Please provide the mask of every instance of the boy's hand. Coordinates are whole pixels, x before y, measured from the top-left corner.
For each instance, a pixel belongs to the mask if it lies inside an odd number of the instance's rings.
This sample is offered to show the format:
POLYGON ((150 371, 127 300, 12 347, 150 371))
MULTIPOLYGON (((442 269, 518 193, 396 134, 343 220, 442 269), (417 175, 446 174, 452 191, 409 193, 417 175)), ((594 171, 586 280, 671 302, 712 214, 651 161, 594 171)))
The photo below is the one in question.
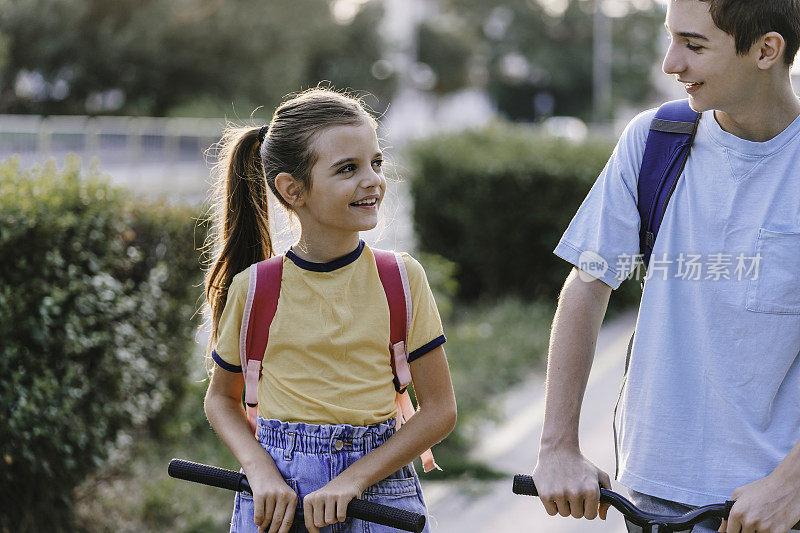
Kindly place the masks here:
POLYGON ((254 522, 258 527, 259 533, 288 533, 293 521, 297 506, 298 496, 286 483, 282 478, 258 476, 248 477, 253 492, 254 510, 254 522))
POLYGON ((533 475, 539 496, 548 514, 552 516, 559 514, 564 517, 585 518, 591 520, 598 516, 605 521, 609 504, 599 502, 599 485, 610 490, 611 486, 609 476, 585 458, 579 451, 559 449, 560 450, 540 450, 539 459, 533 475))
POLYGON ((340 475, 318 490, 305 496, 303 503, 305 525, 310 533, 319 533, 319 528, 338 522, 346 521, 347 506, 352 499, 360 497, 364 490, 358 483, 351 481, 340 475))
POLYGON ((785 479, 777 470, 766 477, 744 486, 740 487, 734 491, 731 499, 736 502, 733 506, 728 520, 723 520, 719 531, 725 533, 787 533, 800 519, 800 480, 785 479))

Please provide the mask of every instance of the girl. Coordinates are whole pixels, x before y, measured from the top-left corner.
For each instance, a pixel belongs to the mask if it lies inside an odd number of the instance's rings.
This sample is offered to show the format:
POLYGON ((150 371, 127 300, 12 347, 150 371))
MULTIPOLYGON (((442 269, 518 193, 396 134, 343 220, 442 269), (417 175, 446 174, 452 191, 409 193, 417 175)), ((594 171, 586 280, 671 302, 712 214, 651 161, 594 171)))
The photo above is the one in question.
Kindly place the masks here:
POLYGON ((254 495, 237 494, 230 531, 280 532, 303 531, 294 514, 301 513, 306 527, 311 533, 325 532, 388 531, 380 526, 346 518, 347 503, 357 497, 425 513, 420 486, 410 461, 451 432, 456 420, 456 406, 444 350, 442 325, 422 267, 411 257, 403 253, 412 299, 412 317, 408 324, 408 359, 420 410, 395 432, 395 391, 389 352, 389 310, 372 251, 359 239, 359 232, 375 227, 386 186, 374 118, 353 97, 318 88, 300 94, 277 107, 268 128, 229 128, 222 140, 221 165, 225 188, 216 213, 215 259, 205 281, 206 299, 211 311, 214 369, 205 400, 205 412, 213 428, 239 461, 252 487, 254 495), (258 413, 255 438, 242 405, 243 380, 239 351, 240 329, 247 300, 250 265, 273 256, 267 208, 267 188, 299 219, 302 235, 283 257, 278 306, 271 324, 257 389, 258 413))

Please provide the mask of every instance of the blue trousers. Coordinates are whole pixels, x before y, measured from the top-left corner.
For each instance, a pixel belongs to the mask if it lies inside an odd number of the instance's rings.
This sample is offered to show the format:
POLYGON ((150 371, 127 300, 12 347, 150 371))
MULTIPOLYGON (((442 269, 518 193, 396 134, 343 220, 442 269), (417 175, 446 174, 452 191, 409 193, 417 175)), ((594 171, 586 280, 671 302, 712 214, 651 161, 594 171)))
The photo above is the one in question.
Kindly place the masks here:
MULTIPOLYGON (((321 488, 358 459, 384 443, 395 431, 394 418, 386 422, 363 427, 344 425, 319 425, 300 423, 287 423, 276 420, 258 418, 257 437, 262 446, 272 458, 287 483, 298 495, 298 506, 291 532, 298 533, 305 532, 302 511, 302 501, 305 496, 321 488)), ((408 465, 364 491, 362 499, 427 515, 420 484, 412 464, 408 465)), ((254 506, 251 494, 238 493, 235 500, 230 533, 254 533, 258 531, 254 523, 254 506)), ((398 530, 348 517, 346 521, 321 528, 321 533, 389 533, 398 530)), ((425 532, 430 531, 426 524, 425 532)))

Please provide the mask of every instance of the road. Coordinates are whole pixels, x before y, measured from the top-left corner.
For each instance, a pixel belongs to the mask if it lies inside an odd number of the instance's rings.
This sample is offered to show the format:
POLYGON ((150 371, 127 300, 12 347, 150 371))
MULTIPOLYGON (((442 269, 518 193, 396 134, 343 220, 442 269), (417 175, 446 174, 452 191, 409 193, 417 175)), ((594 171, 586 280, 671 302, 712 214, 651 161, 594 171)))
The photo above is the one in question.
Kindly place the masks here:
MULTIPOLYGON (((446 482, 426 482, 422 473, 423 486, 431 516, 432 532, 442 533, 495 532, 506 533, 529 532, 567 533, 625 532, 622 517, 613 509, 609 510, 607 521, 591 521, 549 516, 538 499, 514 495, 511 491, 511 476, 515 473, 530 473, 536 463, 544 406, 544 375, 535 375, 508 393, 504 400, 505 415, 502 422, 486 431, 486 437, 475 449, 472 456, 484 459, 495 468, 509 473, 509 478, 495 482, 465 482, 461 480, 446 482)), ((627 345, 635 323, 635 313, 629 312, 609 321, 601 328, 595 359, 584 398, 580 431, 581 446, 584 454, 613 477, 615 465, 612 424, 612 412, 619 390, 627 345)), ((620 486, 614 482, 615 489, 620 486)))

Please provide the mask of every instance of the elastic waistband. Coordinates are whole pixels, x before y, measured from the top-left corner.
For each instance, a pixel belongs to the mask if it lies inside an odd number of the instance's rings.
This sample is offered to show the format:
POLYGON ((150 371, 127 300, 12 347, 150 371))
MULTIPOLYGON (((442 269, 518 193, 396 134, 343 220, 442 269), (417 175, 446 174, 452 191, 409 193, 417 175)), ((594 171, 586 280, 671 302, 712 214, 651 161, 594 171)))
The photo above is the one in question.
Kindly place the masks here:
POLYGON ((395 431, 395 418, 390 419, 384 422, 367 426, 335 425, 319 425, 303 423, 290 423, 272 419, 266 419, 259 417, 257 421, 257 437, 262 446, 269 446, 288 451, 316 454, 321 453, 354 452, 367 453, 384 443, 395 431))

